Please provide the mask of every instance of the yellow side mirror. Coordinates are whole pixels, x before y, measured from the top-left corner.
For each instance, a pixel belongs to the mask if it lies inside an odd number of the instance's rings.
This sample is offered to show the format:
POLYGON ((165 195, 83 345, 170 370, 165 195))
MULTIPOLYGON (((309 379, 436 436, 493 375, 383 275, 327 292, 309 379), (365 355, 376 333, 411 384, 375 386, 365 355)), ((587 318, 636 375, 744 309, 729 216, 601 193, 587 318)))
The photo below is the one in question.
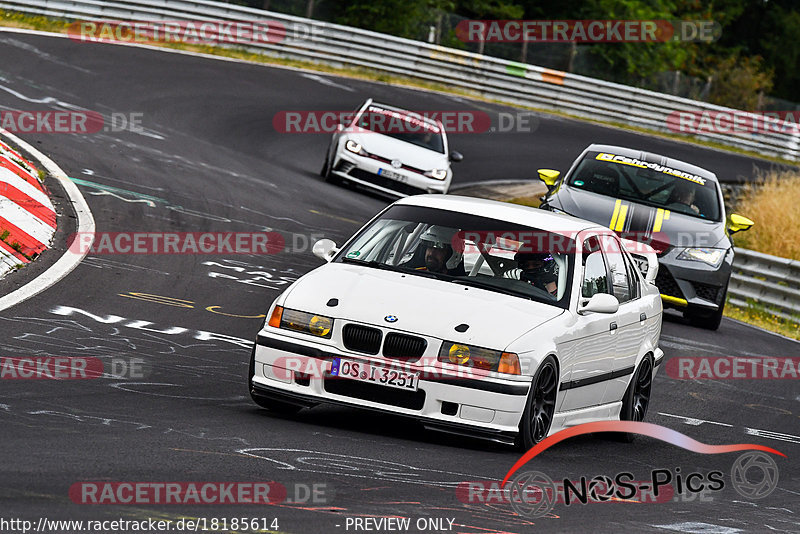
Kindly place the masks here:
POLYGON ((731 214, 729 218, 728 227, 729 234, 733 234, 740 231, 745 231, 752 227, 755 223, 750 219, 740 215, 736 214, 731 214))
POLYGON ((560 171, 548 169, 538 169, 539 179, 543 181, 549 188, 555 186, 557 180, 560 175, 560 171))

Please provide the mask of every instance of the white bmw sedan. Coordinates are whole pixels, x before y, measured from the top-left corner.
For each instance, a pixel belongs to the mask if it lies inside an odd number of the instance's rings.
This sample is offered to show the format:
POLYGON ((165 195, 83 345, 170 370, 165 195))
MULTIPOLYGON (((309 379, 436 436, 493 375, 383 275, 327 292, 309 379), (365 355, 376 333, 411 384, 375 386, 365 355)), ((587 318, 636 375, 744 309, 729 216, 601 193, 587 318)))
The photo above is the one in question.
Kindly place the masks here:
POLYGON ((423 195, 400 200, 387 207, 340 248, 328 239, 315 244, 314 253, 328 262, 297 280, 275 300, 257 337, 250 364, 249 387, 253 400, 263 408, 291 413, 323 402, 412 416, 429 428, 529 447, 564 427, 597 420, 643 420, 650 401, 653 377, 664 356, 658 346, 663 310, 657 288, 644 278, 618 237, 608 228, 565 215, 500 202, 455 196, 423 195))
POLYGON ((439 120, 406 110, 374 102, 369 98, 346 124, 341 124, 332 136, 320 174, 333 184, 343 180, 396 198, 421 193, 447 193, 452 179, 451 162, 461 161, 464 157, 458 152, 449 152, 448 138, 443 125, 439 120))

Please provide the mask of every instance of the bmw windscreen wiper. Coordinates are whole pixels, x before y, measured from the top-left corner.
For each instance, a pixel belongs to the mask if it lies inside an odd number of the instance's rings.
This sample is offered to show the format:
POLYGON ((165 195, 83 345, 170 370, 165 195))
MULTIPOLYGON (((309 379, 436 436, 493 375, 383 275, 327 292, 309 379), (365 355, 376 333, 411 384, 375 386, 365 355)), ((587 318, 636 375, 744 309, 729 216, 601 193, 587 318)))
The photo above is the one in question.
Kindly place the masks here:
POLYGON ((417 271, 400 268, 374 260, 361 260, 354 258, 343 257, 340 261, 346 263, 355 264, 373 268, 395 272, 401 272, 403 273, 412 272, 416 274, 420 274, 424 276, 435 277, 434 273, 430 273, 426 271, 417 271))
POLYGON ((490 283, 484 282, 470 278, 456 278, 451 280, 453 283, 470 286, 497 292, 512 296, 528 299, 532 301, 533 297, 529 295, 501 287, 490 283))
POLYGON ((375 260, 368 261, 345 257, 340 260, 344 263, 358 264, 363 266, 392 271, 399 271, 395 267, 385 264, 375 260))
POLYGON ((406 268, 389 265, 375 260, 367 261, 344 257, 340 261, 344 263, 350 263, 389 271, 415 275, 443 280, 450 280, 451 276, 424 270, 419 270, 411 268, 406 268))

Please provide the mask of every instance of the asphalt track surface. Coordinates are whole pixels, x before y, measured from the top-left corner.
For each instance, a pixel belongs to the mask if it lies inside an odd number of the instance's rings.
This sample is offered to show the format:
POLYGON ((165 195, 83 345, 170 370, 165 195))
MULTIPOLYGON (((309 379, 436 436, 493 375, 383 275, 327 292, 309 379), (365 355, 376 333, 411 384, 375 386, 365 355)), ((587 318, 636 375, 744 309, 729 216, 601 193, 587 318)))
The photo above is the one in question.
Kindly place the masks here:
MULTIPOLYGON (((780 486, 764 500, 747 500, 731 489, 729 473, 737 454, 701 455, 646 437, 627 445, 595 434, 562 442, 535 459, 531 467, 557 480, 630 472, 645 481, 653 469, 725 473, 726 488, 701 496, 687 495, 662 503, 601 503, 557 505, 550 515, 532 520, 514 514, 507 503, 463 503, 457 498, 455 486, 464 481, 501 479, 521 453, 512 449, 431 432, 406 419, 338 407, 320 407, 285 418, 257 408, 248 397, 246 377, 250 348, 232 340, 201 340, 200 330, 253 341, 265 311, 285 283, 321 264, 302 243, 322 235, 341 242, 387 203, 384 199, 323 182, 318 175, 328 136, 276 133, 271 119, 279 110, 348 110, 368 96, 416 109, 482 109, 493 115, 513 109, 387 85, 129 47, 78 43, 59 38, 0 33, 0 104, 5 109, 61 109, 73 105, 102 112, 141 112, 145 133, 108 132, 91 135, 23 135, 80 183, 100 231, 277 231, 298 243, 297 250, 262 256, 138 255, 91 255, 63 280, 39 295, 0 314, 0 353, 4 356, 80 356, 144 359, 145 378, 62 381, 3 380, 0 386, 0 504, 3 518, 94 519, 253 517, 278 518, 281 533, 346 533, 347 518, 401 517, 420 518, 454 518, 452 530, 425 529, 421 532, 514 533, 545 531, 677 532, 798 531, 800 480, 800 412, 796 380, 676 380, 659 371, 647 420, 673 428, 707 444, 758 443, 779 449, 780 486), (70 485, 83 481, 269 481, 293 488, 295 484, 325 483, 331 502, 272 505, 80 505, 69 500, 70 485), (136 299, 131 293, 146 293, 184 302, 136 299)), ((539 165, 563 169, 590 142, 633 145, 700 163, 727 180, 748 180, 763 162, 722 152, 543 115, 534 132, 452 136, 452 147, 466 154, 455 182, 532 178, 539 165)), ((664 321, 662 345, 668 359, 680 356, 797 356, 799 344, 726 319, 717 333, 686 326, 676 315, 664 321)), ((63 207, 62 228, 69 228, 69 210, 63 207)))

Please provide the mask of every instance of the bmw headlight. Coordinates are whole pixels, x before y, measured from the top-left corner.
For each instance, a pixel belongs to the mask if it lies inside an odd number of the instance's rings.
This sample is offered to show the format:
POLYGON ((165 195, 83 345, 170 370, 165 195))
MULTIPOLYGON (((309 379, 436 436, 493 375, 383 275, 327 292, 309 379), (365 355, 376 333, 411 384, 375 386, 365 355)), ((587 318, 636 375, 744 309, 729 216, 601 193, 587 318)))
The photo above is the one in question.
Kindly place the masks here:
POLYGON ((718 267, 724 258, 727 251, 726 249, 710 248, 686 248, 677 256, 677 260, 698 261, 705 263, 714 267, 718 267))
POLYGON ((437 357, 438 361, 489 371, 495 371, 510 374, 521 375, 521 368, 517 354, 499 351, 452 342, 444 342, 437 357))
POLYGON ((424 174, 427 176, 438 180, 442 180, 446 179, 447 175, 447 170, 445 169, 434 169, 424 174))
POLYGON ((347 140, 345 144, 345 148, 349 151, 361 155, 367 155, 367 152, 363 149, 362 145, 352 140, 347 140))
POLYGON ((331 338, 334 319, 329 317, 309 313, 296 310, 286 309, 279 306, 276 306, 268 323, 270 326, 275 327, 292 330, 303 333, 325 338, 331 338))

